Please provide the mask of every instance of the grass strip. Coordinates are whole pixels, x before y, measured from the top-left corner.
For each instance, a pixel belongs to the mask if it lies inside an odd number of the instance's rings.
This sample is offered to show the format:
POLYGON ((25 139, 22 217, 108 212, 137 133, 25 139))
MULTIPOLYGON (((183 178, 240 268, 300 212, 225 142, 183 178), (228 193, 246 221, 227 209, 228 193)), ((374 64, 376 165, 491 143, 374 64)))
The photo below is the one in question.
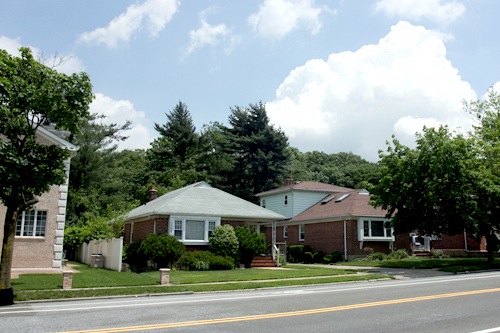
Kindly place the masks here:
POLYGON ((15 301, 77 298, 134 295, 174 293, 189 292, 210 292, 255 289, 320 284, 374 280, 388 277, 386 275, 376 274, 367 274, 365 275, 337 276, 315 278, 265 281, 251 281, 231 283, 214 283, 202 284, 180 285, 158 286, 138 286, 119 288, 78 289, 62 290, 15 290, 15 301))

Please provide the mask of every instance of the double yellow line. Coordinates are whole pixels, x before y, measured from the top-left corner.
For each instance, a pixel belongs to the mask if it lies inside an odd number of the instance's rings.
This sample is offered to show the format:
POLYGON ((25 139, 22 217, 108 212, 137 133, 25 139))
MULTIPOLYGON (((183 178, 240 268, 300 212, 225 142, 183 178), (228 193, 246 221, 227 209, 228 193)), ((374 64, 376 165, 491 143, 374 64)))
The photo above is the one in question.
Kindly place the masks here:
POLYGON ((443 294, 382 301, 331 307, 306 310, 294 311, 268 314, 233 317, 214 319, 190 321, 171 323, 124 327, 64 332, 65 333, 81 333, 114 332, 128 332, 144 330, 150 330, 174 328, 218 324, 268 319, 281 318, 295 316, 308 315, 349 310, 388 305, 416 302, 447 298, 458 297, 482 294, 500 292, 500 288, 487 289, 443 294))

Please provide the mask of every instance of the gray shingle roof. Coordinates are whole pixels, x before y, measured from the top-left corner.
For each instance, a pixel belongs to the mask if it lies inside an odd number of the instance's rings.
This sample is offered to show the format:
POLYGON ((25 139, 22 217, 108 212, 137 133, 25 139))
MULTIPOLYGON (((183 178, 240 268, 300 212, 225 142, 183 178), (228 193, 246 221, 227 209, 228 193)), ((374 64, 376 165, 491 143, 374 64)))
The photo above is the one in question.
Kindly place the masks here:
POLYGON ((150 202, 134 209, 127 214, 127 222, 147 219, 148 217, 173 215, 206 216, 220 217, 223 219, 237 219, 242 220, 269 221, 284 220, 284 216, 215 188, 203 181, 192 184, 165 194, 150 202))

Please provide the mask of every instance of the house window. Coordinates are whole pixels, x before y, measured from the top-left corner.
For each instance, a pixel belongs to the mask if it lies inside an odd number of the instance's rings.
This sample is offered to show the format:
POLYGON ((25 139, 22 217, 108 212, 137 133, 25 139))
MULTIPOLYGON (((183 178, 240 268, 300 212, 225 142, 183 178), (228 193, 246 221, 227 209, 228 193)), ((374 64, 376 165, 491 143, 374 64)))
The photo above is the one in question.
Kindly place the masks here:
POLYGON ((285 238, 285 240, 288 236, 288 226, 283 226, 283 238, 285 238))
POLYGON ((23 211, 19 217, 16 226, 16 236, 23 237, 45 237, 47 220, 47 211, 32 210, 30 211, 23 211))
POLYGON ((182 234, 183 226, 182 228, 183 222, 182 220, 175 220, 174 225, 175 223, 174 230, 174 236, 179 240, 183 239, 182 238, 182 234))
POLYGON ((171 217, 169 225, 169 234, 174 235, 179 240, 189 245, 198 245, 202 244, 204 245, 208 243, 208 238, 211 237, 213 232, 218 225, 220 225, 220 218, 188 217, 181 217, 171 217))
POLYGON ((382 220, 364 220, 363 223, 363 236, 366 237, 378 237, 376 238, 385 237, 392 237, 392 228, 386 228, 385 225, 386 222, 382 220))
POLYGON ((287 205, 288 205, 288 197, 289 196, 285 195, 284 200, 284 204, 287 205))
MULTIPOLYGON (((188 240, 204 240, 205 238, 205 221, 195 220, 186 220, 186 226, 185 239, 188 240)), ((208 228, 207 231, 208 233, 208 228)))
POLYGON ((305 237, 305 226, 303 225, 299 225, 299 241, 304 241, 305 237))
POLYGON ((211 236, 212 238, 213 232, 215 229, 216 225, 216 221, 209 221, 208 230, 208 235, 209 239, 211 236))
POLYGON ((263 199, 261 201, 261 206, 264 208, 266 208, 266 201, 267 200, 263 199))

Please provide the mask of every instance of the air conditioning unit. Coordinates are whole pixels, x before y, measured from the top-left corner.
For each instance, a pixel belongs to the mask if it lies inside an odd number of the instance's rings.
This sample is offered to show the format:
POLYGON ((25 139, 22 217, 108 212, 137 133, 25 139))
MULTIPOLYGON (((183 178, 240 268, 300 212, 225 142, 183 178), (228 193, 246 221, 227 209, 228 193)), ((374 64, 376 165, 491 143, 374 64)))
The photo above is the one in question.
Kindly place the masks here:
POLYGON ((103 258, 102 254, 92 254, 91 257, 91 262, 90 266, 94 268, 103 268, 104 266, 104 256, 103 258))

